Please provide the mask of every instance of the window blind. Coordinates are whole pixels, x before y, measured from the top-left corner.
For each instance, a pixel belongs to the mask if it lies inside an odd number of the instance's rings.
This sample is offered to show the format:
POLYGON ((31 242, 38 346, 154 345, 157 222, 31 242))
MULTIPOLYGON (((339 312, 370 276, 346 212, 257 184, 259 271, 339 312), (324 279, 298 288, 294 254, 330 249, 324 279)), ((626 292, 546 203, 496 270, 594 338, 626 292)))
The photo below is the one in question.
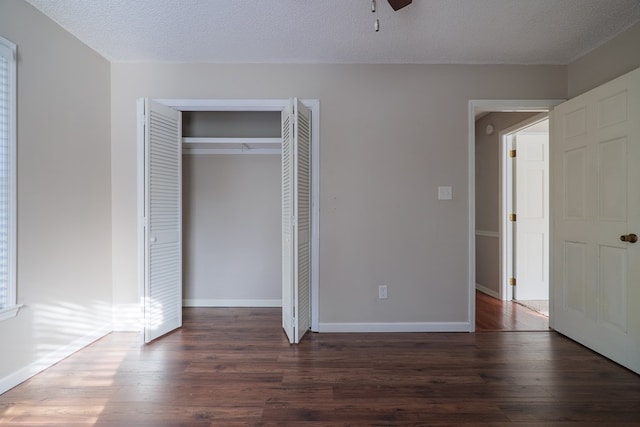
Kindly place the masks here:
POLYGON ((11 86, 15 84, 14 73, 14 50, 0 39, 0 310, 15 304, 15 293, 13 287, 12 270, 12 237, 13 233, 12 226, 13 215, 12 196, 13 150, 12 143, 14 130, 10 128, 16 124, 13 118, 15 89, 11 86))
POLYGON ((8 250, 7 206, 8 198, 7 150, 9 137, 8 133, 9 111, 8 105, 9 99, 9 85, 8 60, 4 55, 0 57, 0 308, 5 308, 8 304, 8 264, 7 260, 8 250))

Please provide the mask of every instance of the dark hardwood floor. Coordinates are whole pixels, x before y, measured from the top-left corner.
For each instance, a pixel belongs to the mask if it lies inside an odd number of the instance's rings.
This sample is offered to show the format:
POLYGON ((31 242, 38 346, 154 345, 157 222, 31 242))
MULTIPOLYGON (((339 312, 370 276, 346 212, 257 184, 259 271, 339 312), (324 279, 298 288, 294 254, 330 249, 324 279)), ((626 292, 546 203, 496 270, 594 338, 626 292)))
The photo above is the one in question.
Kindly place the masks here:
POLYGON ((548 317, 515 303, 508 301, 505 302, 489 296, 481 292, 476 292, 476 329, 478 332, 487 331, 547 331, 549 326, 548 317))
POLYGON ((183 328, 149 345, 141 345, 139 334, 114 332, 19 386, 0 396, 0 426, 232 426, 265 425, 298 426, 375 425, 578 426, 640 425, 640 377, 554 332, 525 332, 354 334, 309 334, 299 346, 289 346, 281 330, 280 309, 233 309, 185 308, 183 328))

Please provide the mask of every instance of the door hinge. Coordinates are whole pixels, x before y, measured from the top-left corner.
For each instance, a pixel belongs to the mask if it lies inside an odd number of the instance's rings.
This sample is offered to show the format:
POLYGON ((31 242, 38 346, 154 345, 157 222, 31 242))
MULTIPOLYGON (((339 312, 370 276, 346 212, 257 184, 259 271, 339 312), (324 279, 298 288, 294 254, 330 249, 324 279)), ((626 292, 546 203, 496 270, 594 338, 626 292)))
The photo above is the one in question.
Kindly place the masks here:
POLYGON ((509 157, 511 158, 515 158, 516 156, 516 150, 514 149, 509 151, 509 157))
POLYGON ((517 219, 517 215, 514 213, 510 214, 509 215, 509 221, 514 222, 516 222, 517 219))
POLYGON ((512 286, 516 286, 516 279, 515 277, 511 277, 510 279, 509 277, 509 285, 512 286))

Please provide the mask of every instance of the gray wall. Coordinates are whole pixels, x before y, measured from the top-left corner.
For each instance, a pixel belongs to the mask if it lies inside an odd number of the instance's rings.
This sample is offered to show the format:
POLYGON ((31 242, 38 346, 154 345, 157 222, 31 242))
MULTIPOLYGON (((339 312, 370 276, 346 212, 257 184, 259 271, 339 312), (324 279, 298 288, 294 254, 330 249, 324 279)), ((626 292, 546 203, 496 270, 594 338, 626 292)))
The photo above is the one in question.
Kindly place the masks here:
POLYGON ((220 304, 222 300, 235 300, 242 305, 266 305, 281 300, 281 244, 281 161, 279 155, 206 155, 183 155, 183 269, 184 273, 183 298, 188 301, 188 305, 205 305, 220 304))
POLYGON ((93 339, 111 329, 112 286, 111 277, 110 103, 110 64, 22 0, 2 0, 0 4, 0 35, 18 44, 18 133, 18 271, 18 302, 25 305, 15 318, 0 322, 0 387, 8 382, 7 375, 14 374, 13 380, 28 372, 30 364, 63 354, 78 343, 93 339))
POLYGON ((500 146, 500 132, 538 113, 493 112, 477 120, 475 126, 475 140, 476 216, 476 231, 481 233, 476 236, 476 283, 496 294, 499 292, 500 282, 500 251, 498 234, 500 230, 499 194, 500 178, 500 164, 499 160, 500 146), (487 124, 493 124, 494 132, 490 135, 485 134, 487 124))
POLYGON ((624 74, 640 66, 640 23, 638 23, 625 32, 596 49, 572 62, 568 66, 568 98, 574 97, 624 74))
POLYGON ((135 98, 144 96, 163 98, 285 98, 294 96, 320 99, 321 116, 320 133, 320 323, 384 322, 468 322, 468 128, 468 100, 473 99, 496 99, 563 98, 566 94, 566 66, 414 65, 267 65, 147 64, 112 64, 112 157, 114 298, 116 305, 138 302, 136 235, 135 98), (437 201, 438 185, 452 185, 453 201, 437 201), (389 300, 377 300, 377 287, 382 284, 389 285, 389 300))

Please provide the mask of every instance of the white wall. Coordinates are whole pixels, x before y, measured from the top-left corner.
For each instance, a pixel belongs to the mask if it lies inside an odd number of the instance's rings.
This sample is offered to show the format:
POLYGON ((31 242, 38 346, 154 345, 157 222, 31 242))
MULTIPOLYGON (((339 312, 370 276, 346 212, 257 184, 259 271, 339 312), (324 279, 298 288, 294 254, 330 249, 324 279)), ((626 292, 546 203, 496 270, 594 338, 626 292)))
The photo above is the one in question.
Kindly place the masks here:
POLYGON ((111 329, 111 199, 110 176, 110 66, 108 62, 22 0, 2 0, 0 4, 0 35, 18 44, 18 109, 17 113, 18 127, 18 271, 18 302, 25 305, 16 318, 0 322, 0 392, 42 367, 111 329))
POLYGON ((137 302, 135 158, 135 98, 144 96, 163 98, 285 98, 293 96, 319 99, 321 111, 320 199, 320 324, 364 322, 468 322, 468 225, 467 114, 469 99, 502 99, 561 98, 566 95, 566 67, 560 66, 319 65, 118 64, 112 64, 112 148, 114 301, 119 305, 137 302), (453 201, 437 201, 438 185, 452 185, 453 201), (377 300, 377 288, 381 283, 389 285, 389 300, 377 300))
POLYGON ((190 306, 224 305, 233 300, 232 305, 279 305, 281 298, 281 161, 279 155, 183 155, 183 277, 183 297, 190 306))

